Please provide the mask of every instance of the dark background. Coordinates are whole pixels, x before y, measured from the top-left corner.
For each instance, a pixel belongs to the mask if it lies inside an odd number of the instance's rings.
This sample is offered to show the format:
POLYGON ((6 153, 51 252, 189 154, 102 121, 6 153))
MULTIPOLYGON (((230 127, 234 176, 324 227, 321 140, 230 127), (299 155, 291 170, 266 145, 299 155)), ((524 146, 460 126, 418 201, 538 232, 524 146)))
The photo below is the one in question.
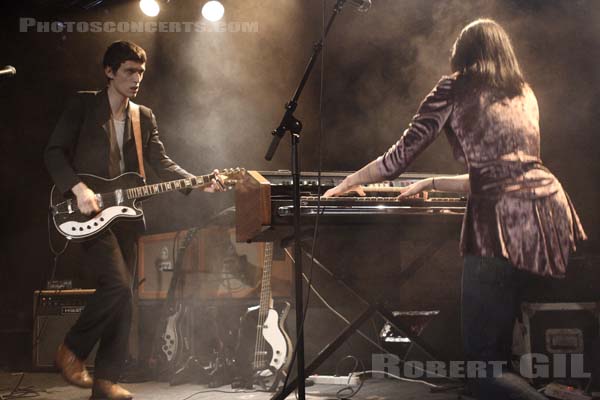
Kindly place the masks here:
MULTIPOLYGON (((280 169, 289 167, 289 140, 284 140, 273 162, 269 163, 262 158, 271 138, 270 133, 279 121, 284 103, 291 97, 322 27, 322 1, 274 0, 224 1, 227 22, 258 22, 258 32, 142 33, 19 33, 19 17, 32 17, 42 21, 129 21, 152 20, 142 15, 136 1, 107 1, 86 10, 84 6, 92 3, 36 0, 13 6, 3 4, 0 45, 0 65, 15 65, 19 74, 12 78, 0 77, 1 181, 3 185, 0 284, 0 365, 21 365, 30 339, 32 291, 41 287, 54 266, 48 246, 47 219, 48 194, 52 183, 42 163, 43 149, 69 95, 78 90, 103 88, 105 83, 100 60, 107 45, 122 38, 136 42, 148 51, 147 72, 137 101, 154 109, 162 136, 170 156, 188 170, 202 175, 214 168, 280 169)), ((593 254, 597 245, 600 159, 598 145, 600 90, 600 2, 595 0, 374 0, 372 10, 363 16, 348 6, 335 23, 324 52, 323 96, 320 104, 319 86, 321 69, 319 62, 300 102, 297 115, 303 122, 302 169, 317 170, 321 149, 323 170, 356 170, 386 150, 403 132, 421 100, 443 74, 449 73, 448 60, 451 45, 463 26, 477 17, 492 17, 505 27, 511 37, 526 77, 538 97, 541 115, 542 159, 561 181, 573 200, 590 239, 582 254, 593 254), (320 140, 320 120, 324 126, 320 140)), ((202 224, 233 201, 233 193, 213 195, 198 192, 186 197, 175 193, 156 198, 145 205, 150 233, 173 231, 202 224)), ((409 168, 414 172, 461 173, 465 169, 455 161, 444 137, 439 139, 409 168)), ((157 18, 162 21, 199 21, 201 1, 171 0, 157 18)), ((57 266, 56 277, 86 280, 71 260, 78 250, 72 245, 57 266)), ((584 262, 594 279, 598 274, 588 260, 584 262)), ((334 2, 326 1, 327 16, 334 2)))

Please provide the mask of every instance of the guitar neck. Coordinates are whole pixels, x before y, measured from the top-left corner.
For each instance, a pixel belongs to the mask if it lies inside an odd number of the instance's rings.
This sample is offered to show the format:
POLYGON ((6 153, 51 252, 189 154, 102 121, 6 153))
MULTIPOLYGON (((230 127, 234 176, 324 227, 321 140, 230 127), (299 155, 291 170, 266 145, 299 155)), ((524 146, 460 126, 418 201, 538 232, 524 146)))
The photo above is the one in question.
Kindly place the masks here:
POLYGON ((195 176, 193 177, 147 185, 130 188, 123 190, 129 200, 142 198, 168 192, 185 189, 192 189, 205 186, 211 183, 211 180, 215 177, 213 173, 207 175, 195 176))
POLYGON ((201 228, 195 227, 187 231, 182 243, 177 250, 174 260, 173 273, 167 294, 166 301, 167 308, 172 312, 174 311, 177 302, 175 296, 175 291, 177 290, 177 286, 181 284, 180 281, 182 274, 183 263, 186 251, 191 242, 201 228))
POLYGON ((273 242, 266 242, 265 247, 263 269, 261 289, 260 302, 260 315, 265 316, 268 312, 272 300, 271 285, 272 260, 273 258, 273 242))

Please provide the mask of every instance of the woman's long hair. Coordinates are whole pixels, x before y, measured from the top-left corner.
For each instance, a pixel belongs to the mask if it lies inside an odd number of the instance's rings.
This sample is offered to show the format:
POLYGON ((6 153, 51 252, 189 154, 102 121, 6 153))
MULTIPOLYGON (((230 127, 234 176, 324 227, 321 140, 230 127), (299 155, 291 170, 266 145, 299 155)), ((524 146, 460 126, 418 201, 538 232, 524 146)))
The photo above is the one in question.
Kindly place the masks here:
POLYGON ((450 61, 452 71, 465 78, 467 82, 474 84, 478 86, 482 85, 498 91, 503 95, 510 97, 522 94, 525 82, 508 35, 500 25, 491 19, 478 19, 468 25, 462 30, 454 44, 450 61))

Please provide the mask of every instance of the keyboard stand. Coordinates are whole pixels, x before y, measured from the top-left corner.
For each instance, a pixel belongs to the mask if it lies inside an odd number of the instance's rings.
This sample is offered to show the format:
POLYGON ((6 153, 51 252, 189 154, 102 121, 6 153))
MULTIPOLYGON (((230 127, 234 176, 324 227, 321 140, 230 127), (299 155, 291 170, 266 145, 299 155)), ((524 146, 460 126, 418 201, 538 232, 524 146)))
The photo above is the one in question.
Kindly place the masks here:
MULTIPOLYGON (((313 258, 316 265, 317 265, 339 283, 355 295, 362 302, 369 306, 346 328, 331 342, 328 344, 319 352, 317 357, 305 368, 305 376, 309 376, 314 373, 319 366, 349 338, 364 322, 377 313, 378 313, 407 338, 416 345, 428 356, 433 360, 443 361, 447 361, 436 355, 436 351, 425 342, 417 336, 410 334, 410 329, 397 317, 384 306, 383 302, 371 299, 364 293, 346 283, 344 280, 337 276, 317 259, 312 257, 310 253, 305 249, 301 249, 309 258, 313 258)), ((422 254, 413 261, 406 270, 406 274, 401 277, 400 285, 409 280, 416 271, 423 267, 429 258, 434 254, 436 250, 441 248, 444 241, 441 240, 433 242, 424 250, 422 254)), ((299 386, 296 377, 283 387, 270 399, 275 400, 284 400, 299 386)))

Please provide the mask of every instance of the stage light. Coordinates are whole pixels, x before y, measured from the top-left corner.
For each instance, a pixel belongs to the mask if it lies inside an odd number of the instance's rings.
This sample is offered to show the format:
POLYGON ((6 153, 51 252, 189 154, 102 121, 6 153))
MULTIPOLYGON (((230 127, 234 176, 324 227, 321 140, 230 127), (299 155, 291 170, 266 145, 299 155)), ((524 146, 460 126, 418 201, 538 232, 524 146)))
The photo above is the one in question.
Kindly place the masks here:
POLYGON ((140 8, 144 14, 150 17, 154 17, 158 15, 160 11, 160 7, 157 1, 155 0, 140 0, 140 8))
POLYGON ((214 22, 219 21, 223 17, 224 13, 224 8, 222 4, 218 1, 207 1, 202 8, 202 14, 204 18, 210 21, 214 22))

